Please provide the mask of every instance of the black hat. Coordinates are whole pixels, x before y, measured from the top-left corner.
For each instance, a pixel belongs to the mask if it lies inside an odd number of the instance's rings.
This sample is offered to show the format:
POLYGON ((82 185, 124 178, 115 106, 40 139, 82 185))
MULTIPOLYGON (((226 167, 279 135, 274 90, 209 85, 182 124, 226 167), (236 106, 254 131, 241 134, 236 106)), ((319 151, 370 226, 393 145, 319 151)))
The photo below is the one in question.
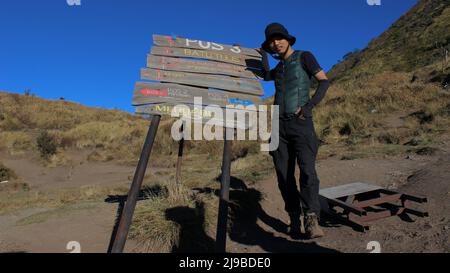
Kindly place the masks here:
POLYGON ((261 47, 267 52, 271 54, 275 53, 270 50, 269 43, 270 39, 275 35, 280 35, 286 39, 287 40, 288 40, 291 46, 295 44, 296 40, 296 38, 290 35, 287 30, 284 26, 278 23, 271 23, 266 27, 265 32, 265 40, 262 44, 261 47))

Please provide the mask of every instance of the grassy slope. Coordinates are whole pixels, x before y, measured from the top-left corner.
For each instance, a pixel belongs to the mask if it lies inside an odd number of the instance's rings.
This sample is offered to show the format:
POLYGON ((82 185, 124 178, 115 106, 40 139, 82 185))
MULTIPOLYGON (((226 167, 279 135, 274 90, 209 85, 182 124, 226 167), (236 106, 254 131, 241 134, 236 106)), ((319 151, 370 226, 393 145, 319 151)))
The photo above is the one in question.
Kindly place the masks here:
POLYGON ((335 65, 328 73, 332 81, 343 81, 354 80, 363 77, 369 77, 383 71, 398 71, 410 72, 427 66, 436 63, 440 64, 439 68, 442 69, 442 65, 447 66, 449 64, 442 64, 443 58, 443 53, 442 48, 446 48, 450 51, 449 45, 450 41, 450 8, 448 0, 421 0, 409 11, 398 20, 388 29, 381 35, 370 42, 367 48, 357 53, 350 55, 346 60, 335 65))

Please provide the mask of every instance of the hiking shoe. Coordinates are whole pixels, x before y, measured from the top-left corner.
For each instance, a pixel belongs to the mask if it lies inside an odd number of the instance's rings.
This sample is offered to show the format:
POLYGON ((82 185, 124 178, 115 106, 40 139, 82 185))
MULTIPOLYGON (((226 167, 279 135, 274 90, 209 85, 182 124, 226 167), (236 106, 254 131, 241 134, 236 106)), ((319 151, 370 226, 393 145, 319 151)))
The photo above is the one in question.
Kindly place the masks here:
POLYGON ((305 218, 305 235, 310 239, 322 237, 325 235, 319 224, 317 215, 314 213, 308 213, 305 218))

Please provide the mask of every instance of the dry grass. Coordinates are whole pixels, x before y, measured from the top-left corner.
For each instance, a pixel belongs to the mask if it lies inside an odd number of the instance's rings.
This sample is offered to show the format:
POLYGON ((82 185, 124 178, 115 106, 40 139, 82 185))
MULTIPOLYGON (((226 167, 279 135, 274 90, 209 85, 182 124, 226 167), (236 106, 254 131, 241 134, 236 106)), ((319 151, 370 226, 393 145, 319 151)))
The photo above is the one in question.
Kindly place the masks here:
POLYGON ((332 85, 325 100, 315 112, 316 122, 316 130, 320 139, 329 144, 345 143, 350 145, 401 144, 410 137, 421 135, 423 136, 440 134, 448 132, 449 118, 445 110, 450 103, 450 94, 442 91, 441 87, 431 84, 417 83, 410 83, 411 73, 388 73, 379 75, 366 82, 357 82, 332 85), (414 116, 406 117, 410 114, 417 111, 421 111, 434 117, 432 121, 425 122, 414 116), (398 112, 401 124, 389 125, 387 118, 393 114, 398 112))
MULTIPOLYGON (((211 230, 215 223, 210 220, 216 219, 216 213, 217 207, 214 203, 218 200, 213 196, 209 195, 197 195, 192 193, 189 188, 181 184, 177 185, 174 181, 169 181, 163 185, 167 190, 167 194, 151 196, 146 200, 138 204, 133 223, 130 232, 130 237, 141 243, 139 246, 149 252, 167 253, 172 252, 174 248, 180 247, 181 234, 190 237, 185 233, 197 233, 203 230, 211 230), (202 209, 206 207, 206 211, 202 209)), ((202 242, 194 242, 193 240, 192 245, 199 244, 201 248, 202 242)))
MULTIPOLYGON (((66 150, 75 149, 95 149, 95 153, 89 156, 88 161, 114 161, 124 164, 136 165, 148 129, 149 121, 140 118, 117 110, 107 110, 87 107, 65 101, 48 101, 36 97, 0 92, 0 142, 0 148, 12 154, 16 154, 28 151, 38 154, 37 137, 43 132, 47 133, 56 141, 58 157, 63 157, 66 150)), ((160 125, 152 153, 158 155, 175 155, 178 150, 178 143, 169 137, 173 120, 163 116, 160 125)), ((185 153, 205 154, 211 156, 221 153, 223 145, 219 142, 191 141, 185 141, 185 153)), ((238 142, 233 150, 238 157, 242 150, 252 153, 257 152, 258 146, 253 142, 238 142)))

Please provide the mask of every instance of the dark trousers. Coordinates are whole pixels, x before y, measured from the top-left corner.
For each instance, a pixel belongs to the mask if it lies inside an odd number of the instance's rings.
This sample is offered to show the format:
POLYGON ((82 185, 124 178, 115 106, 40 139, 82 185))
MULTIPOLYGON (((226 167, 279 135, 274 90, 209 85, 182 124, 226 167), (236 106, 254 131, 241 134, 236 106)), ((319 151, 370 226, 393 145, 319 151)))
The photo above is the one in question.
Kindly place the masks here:
POLYGON ((315 164, 316 157, 318 150, 318 140, 315 131, 312 117, 307 117, 303 120, 297 117, 292 118, 285 120, 280 119, 279 128, 279 145, 278 149, 269 153, 272 155, 278 179, 278 185, 285 203, 285 210, 291 215, 303 213, 315 213, 320 216, 319 191, 319 180, 316 173, 315 164), (300 193, 297 187, 295 175, 295 166, 296 160, 300 170, 300 193))

